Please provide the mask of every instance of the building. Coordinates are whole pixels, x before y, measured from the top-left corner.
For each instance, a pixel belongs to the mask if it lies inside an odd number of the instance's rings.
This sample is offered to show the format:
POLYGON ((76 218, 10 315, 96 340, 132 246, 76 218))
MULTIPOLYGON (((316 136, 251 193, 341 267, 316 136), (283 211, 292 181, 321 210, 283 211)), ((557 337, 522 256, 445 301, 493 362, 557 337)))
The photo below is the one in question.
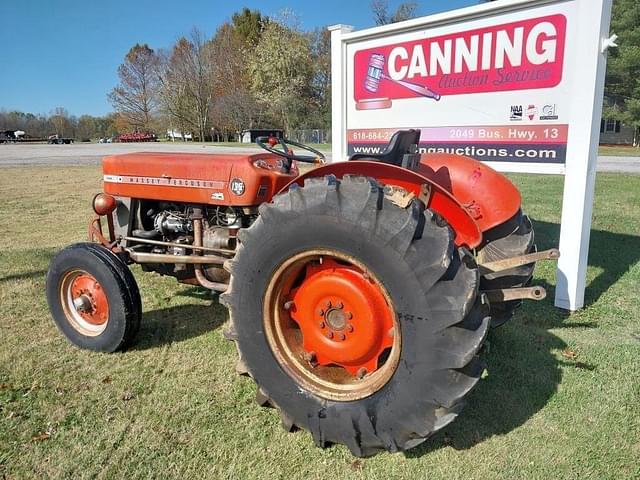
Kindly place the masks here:
POLYGON ((599 143, 606 145, 628 145, 637 146, 640 140, 638 129, 632 126, 628 126, 624 124, 619 120, 611 118, 607 119, 601 119, 600 132, 600 138, 599 143))

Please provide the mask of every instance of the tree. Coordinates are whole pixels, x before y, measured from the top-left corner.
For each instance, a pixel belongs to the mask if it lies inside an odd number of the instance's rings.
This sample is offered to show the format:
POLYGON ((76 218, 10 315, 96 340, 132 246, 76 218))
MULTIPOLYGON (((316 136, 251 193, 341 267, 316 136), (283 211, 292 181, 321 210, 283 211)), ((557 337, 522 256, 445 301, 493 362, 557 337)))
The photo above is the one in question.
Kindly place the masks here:
POLYGON ((313 120, 307 123, 306 127, 327 129, 331 126, 331 52, 330 52, 331 40, 330 33, 327 28, 319 28, 310 33, 310 46, 312 54, 312 61, 313 69, 310 87, 311 87, 310 103, 312 104, 313 109, 307 117, 313 120))
POLYGON ((125 57, 125 62, 118 67, 119 85, 114 88, 108 97, 115 110, 123 116, 134 129, 150 130, 153 122, 153 116, 156 111, 158 103, 158 91, 159 87, 158 72, 159 59, 155 52, 146 44, 136 44, 129 51, 125 57))
POLYGON ((304 104, 305 95, 308 91, 312 72, 312 57, 308 38, 298 30, 278 21, 270 21, 265 28, 258 44, 249 60, 249 68, 252 90, 260 101, 264 102, 279 121, 286 131, 290 131, 296 114, 304 104))
POLYGON ((376 25, 382 25, 399 22, 414 18, 417 16, 417 4, 413 2, 407 2, 401 3, 393 14, 389 14, 388 4, 388 0, 372 0, 371 4, 370 4, 376 25))
POLYGON ((178 125, 182 133, 186 133, 186 127, 196 131, 203 142, 208 135, 209 116, 213 100, 214 82, 214 72, 210 44, 199 30, 194 29, 188 39, 183 37, 178 40, 169 54, 165 55, 159 78, 161 85, 163 105, 170 116, 178 125))
POLYGON ((229 23, 225 23, 219 28, 211 41, 210 50, 214 72, 214 85, 215 99, 212 109, 212 118, 215 128, 226 138, 230 133, 237 134, 244 128, 251 128, 261 112, 261 108, 251 90, 251 84, 245 59, 251 50, 251 46, 245 36, 229 23))
POLYGON ((95 117, 88 115, 82 115, 78 120, 77 129, 76 131, 77 135, 80 140, 88 140, 96 136, 97 126, 95 117))
POLYGON ((268 17, 264 17, 259 11, 244 7, 242 11, 232 14, 232 23, 233 29, 246 44, 251 47, 255 47, 258 43, 265 27, 269 21, 268 17))
POLYGON ((619 48, 609 49, 605 87, 605 101, 603 113, 604 118, 614 118, 640 129, 640 3, 636 0, 615 0, 613 4, 611 30, 619 35, 619 48))
POLYGON ((55 133, 61 137, 64 137, 66 131, 70 130, 70 126, 69 115, 68 111, 62 107, 57 107, 52 111, 50 119, 53 126, 55 130, 55 133))

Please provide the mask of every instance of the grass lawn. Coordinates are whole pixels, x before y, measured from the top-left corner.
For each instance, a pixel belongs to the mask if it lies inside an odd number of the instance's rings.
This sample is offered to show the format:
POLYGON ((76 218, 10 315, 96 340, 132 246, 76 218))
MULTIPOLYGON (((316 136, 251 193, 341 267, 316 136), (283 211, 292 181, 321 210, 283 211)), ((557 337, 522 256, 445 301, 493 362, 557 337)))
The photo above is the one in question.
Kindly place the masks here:
POLYGON ((599 146, 598 154, 602 156, 607 156, 640 157, 640 148, 636 147, 622 146, 599 146))
MULTIPOLYGON (((143 324, 137 345, 127 352, 105 356, 73 348, 58 332, 49 316, 44 296, 44 278, 51 256, 62 246, 85 238, 91 195, 100 189, 101 172, 95 167, 40 167, 1 169, 0 186, 0 478, 260 478, 315 479, 594 478, 639 478, 640 470, 640 323, 640 176, 605 174, 598 175, 585 310, 570 315, 553 307, 554 264, 539 264, 534 280, 549 289, 546 301, 525 303, 511 323, 489 334, 490 347, 486 357, 490 372, 470 396, 468 406, 454 423, 408 454, 383 454, 367 459, 354 459, 344 446, 318 450, 307 432, 284 433, 277 412, 255 406, 252 380, 234 374, 235 346, 223 339, 221 329, 227 312, 209 292, 133 268, 142 292, 144 307, 143 324)), ((523 191, 525 209, 533 217, 539 249, 557 245, 562 186, 560 176, 512 176, 523 191)))

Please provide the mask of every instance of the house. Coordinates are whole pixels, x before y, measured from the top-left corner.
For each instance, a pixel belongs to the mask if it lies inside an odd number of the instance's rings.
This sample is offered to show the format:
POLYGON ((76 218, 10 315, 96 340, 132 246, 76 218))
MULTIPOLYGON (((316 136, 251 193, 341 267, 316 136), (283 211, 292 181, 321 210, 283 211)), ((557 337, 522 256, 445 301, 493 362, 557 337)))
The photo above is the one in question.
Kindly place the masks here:
POLYGON ((608 119, 601 119, 600 132, 600 139, 598 143, 608 145, 631 145, 636 146, 640 140, 638 130, 636 127, 625 125, 619 120, 610 118, 608 119))

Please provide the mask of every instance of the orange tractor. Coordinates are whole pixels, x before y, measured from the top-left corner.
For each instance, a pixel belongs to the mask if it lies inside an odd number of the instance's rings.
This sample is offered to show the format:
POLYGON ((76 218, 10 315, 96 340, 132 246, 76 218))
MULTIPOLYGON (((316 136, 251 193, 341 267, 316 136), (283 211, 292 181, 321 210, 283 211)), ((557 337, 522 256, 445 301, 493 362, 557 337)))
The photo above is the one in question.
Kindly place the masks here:
POLYGON ((225 336, 236 343, 239 355, 237 371, 256 380, 258 404, 277 408, 287 431, 299 427, 310 431, 318 447, 341 442, 359 457, 382 451, 404 451, 417 445, 458 416, 464 398, 480 379, 485 367, 479 356, 489 329, 508 320, 524 298, 542 299, 544 288, 529 285, 536 260, 557 257, 557 250, 535 252, 531 222, 522 214, 520 193, 508 179, 478 161, 456 155, 418 155, 419 130, 397 131, 382 155, 351 156, 350 161, 326 164, 300 175, 297 163, 324 163, 321 152, 289 140, 263 137, 257 140, 266 152, 244 155, 139 153, 106 157, 103 162, 104 190, 93 199, 94 216, 89 225, 90 242, 71 245, 54 256, 47 277, 47 297, 54 321, 67 338, 78 347, 109 353, 126 347, 133 341, 141 321, 142 306, 136 282, 127 265, 131 264, 216 291, 230 314, 225 336), (294 153, 293 147, 307 150, 307 154, 294 153))

